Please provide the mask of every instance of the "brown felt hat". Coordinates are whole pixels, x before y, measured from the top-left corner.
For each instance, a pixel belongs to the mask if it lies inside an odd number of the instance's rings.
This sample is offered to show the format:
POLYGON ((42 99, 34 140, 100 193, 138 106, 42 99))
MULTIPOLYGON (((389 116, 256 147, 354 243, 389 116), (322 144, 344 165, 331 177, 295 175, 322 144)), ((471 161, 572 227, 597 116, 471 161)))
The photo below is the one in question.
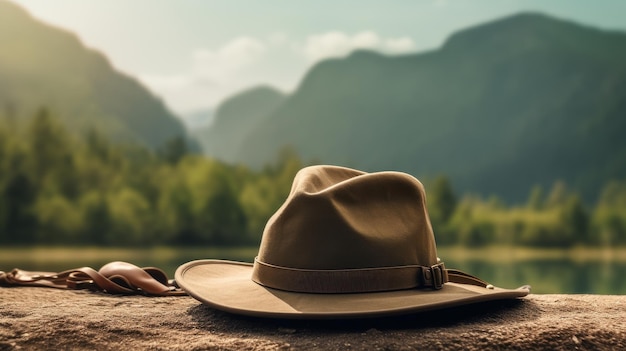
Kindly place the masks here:
POLYGON ((418 180, 408 174, 397 172, 367 173, 337 166, 313 166, 301 169, 295 177, 289 197, 266 224, 258 254, 253 264, 218 260, 199 260, 180 265, 175 274, 176 282, 193 297, 217 309, 244 315, 285 318, 347 318, 397 315, 492 300, 516 298, 529 294, 529 286, 511 290, 498 288, 466 273, 446 268, 437 256, 434 236, 426 208, 424 188, 418 180))

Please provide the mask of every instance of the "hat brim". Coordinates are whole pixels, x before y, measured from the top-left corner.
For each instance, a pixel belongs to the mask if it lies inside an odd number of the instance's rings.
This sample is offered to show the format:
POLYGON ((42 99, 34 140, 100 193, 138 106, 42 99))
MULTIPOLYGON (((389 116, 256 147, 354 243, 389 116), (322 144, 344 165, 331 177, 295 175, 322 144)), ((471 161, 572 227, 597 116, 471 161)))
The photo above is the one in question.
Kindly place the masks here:
POLYGON ((214 308, 232 313, 260 317, 300 319, 328 319, 378 317, 406 314, 487 301, 523 297, 529 293, 529 287, 523 287, 513 290, 497 288, 490 289, 478 286, 448 282, 440 290, 424 289, 415 289, 373 293, 333 294, 297 293, 268 288, 251 281, 252 264, 239 262, 216 260, 197 260, 185 264, 176 269, 175 278, 177 283, 194 298, 214 308))

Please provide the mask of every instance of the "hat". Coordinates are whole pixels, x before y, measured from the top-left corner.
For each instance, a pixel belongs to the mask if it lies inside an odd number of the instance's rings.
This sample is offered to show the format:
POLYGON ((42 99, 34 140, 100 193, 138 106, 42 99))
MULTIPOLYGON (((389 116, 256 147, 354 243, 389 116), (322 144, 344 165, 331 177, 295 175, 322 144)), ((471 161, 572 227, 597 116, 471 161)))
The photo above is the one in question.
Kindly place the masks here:
POLYGON ((298 171, 286 201, 268 221, 264 230, 258 254, 253 263, 247 263, 219 260, 200 260, 182 264, 175 273, 176 282, 194 298, 214 308, 237 314, 265 317, 319 319, 370 317, 404 314, 493 300, 523 297, 529 293, 531 287, 525 286, 512 290, 498 288, 468 274, 446 268, 437 256, 434 235, 427 212, 424 187, 418 180, 408 174, 397 172, 368 173, 336 166, 311 166, 298 171))

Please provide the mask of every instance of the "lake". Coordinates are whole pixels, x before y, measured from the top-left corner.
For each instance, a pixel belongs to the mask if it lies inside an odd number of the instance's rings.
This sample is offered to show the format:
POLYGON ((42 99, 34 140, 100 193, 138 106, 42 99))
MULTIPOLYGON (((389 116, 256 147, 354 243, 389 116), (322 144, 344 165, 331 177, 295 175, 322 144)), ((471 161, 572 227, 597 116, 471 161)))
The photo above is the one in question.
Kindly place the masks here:
MULTIPOLYGON (((512 288, 527 284, 532 285, 532 293, 603 294, 626 294, 626 248, 614 249, 594 249, 578 248, 567 250, 552 250, 503 247, 493 247, 477 249, 470 249, 455 247, 443 247, 438 249, 439 257, 445 262, 446 267, 458 269, 477 276, 499 287, 512 288)), ((209 258, 234 260, 251 262, 259 249, 255 247, 231 248, 159 248, 141 249, 88 247, 84 248, 54 248, 36 247, 34 248, 0 248, 0 270, 7 271, 15 267, 27 270, 60 271, 77 267, 88 266, 97 269, 107 262, 118 260, 130 262, 140 266, 156 266, 162 268, 172 279, 175 270, 181 264, 192 260, 209 258)))

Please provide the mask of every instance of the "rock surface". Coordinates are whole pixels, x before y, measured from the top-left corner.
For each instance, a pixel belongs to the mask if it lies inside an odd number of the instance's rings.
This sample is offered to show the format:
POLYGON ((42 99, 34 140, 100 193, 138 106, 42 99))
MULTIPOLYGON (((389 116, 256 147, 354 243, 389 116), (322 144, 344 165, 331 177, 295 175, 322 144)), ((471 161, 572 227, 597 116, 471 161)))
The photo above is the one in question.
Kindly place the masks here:
POLYGON ((498 349, 515 350, 611 350, 626 349, 626 296, 576 295, 533 295, 517 300, 492 302, 459 308, 391 318, 332 321, 297 321, 262 319, 237 316, 212 309, 187 296, 180 297, 113 296, 93 292, 24 287, 0 288, 0 350, 55 349, 70 349, 117 350, 121 349, 188 350, 218 349, 223 350, 298 350, 302 349, 339 350, 484 350, 498 349))

